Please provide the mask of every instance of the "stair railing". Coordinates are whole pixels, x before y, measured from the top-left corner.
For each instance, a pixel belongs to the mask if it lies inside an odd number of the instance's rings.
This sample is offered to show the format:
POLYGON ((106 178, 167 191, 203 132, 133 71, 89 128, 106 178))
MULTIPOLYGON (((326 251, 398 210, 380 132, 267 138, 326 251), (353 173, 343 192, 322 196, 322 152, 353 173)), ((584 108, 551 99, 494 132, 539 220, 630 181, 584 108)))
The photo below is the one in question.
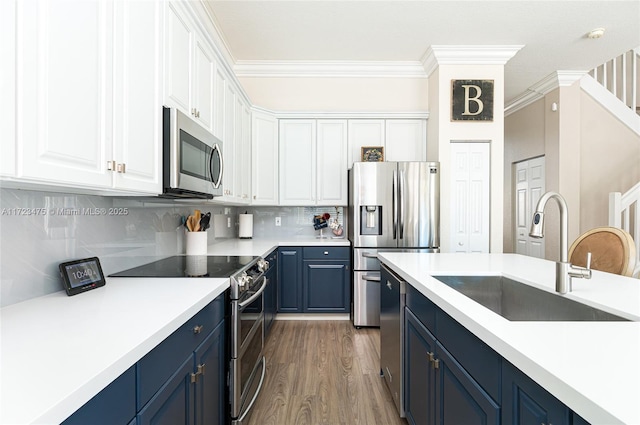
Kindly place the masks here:
POLYGON ((591 70, 589 73, 592 77, 635 112, 639 112, 638 93, 638 86, 640 77, 638 73, 638 66, 640 62, 640 46, 623 54, 591 70))
POLYGON ((633 237, 636 248, 636 266, 633 276, 640 278, 640 182, 625 193, 613 192, 609 194, 609 226, 620 228, 626 231, 633 237))

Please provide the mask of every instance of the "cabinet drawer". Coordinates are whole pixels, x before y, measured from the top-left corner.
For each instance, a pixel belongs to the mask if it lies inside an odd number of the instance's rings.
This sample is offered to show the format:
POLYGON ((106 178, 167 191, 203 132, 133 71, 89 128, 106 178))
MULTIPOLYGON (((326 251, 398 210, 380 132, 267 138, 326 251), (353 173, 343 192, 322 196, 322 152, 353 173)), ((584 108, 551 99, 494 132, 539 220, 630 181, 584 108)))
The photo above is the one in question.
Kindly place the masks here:
POLYGON ((431 333, 436 334, 436 311, 438 308, 434 303, 427 298, 412 286, 408 284, 406 286, 406 305, 412 312, 424 325, 431 333))
POLYGON ((315 259, 316 260, 327 259, 350 260, 350 247, 304 247, 303 250, 303 260, 315 259))
POLYGON ((137 370, 138 388, 137 407, 139 411, 179 366, 184 359, 197 348, 224 318, 225 295, 222 294, 190 319, 138 362, 137 370))

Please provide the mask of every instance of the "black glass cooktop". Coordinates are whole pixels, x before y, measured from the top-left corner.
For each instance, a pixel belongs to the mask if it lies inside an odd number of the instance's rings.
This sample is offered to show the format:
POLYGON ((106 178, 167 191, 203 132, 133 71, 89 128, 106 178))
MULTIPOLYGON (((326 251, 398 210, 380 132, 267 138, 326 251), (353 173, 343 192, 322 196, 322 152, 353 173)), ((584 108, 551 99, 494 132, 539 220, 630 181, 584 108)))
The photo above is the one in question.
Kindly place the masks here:
POLYGON ((143 265, 108 275, 111 277, 229 277, 259 257, 247 256, 173 256, 143 265))

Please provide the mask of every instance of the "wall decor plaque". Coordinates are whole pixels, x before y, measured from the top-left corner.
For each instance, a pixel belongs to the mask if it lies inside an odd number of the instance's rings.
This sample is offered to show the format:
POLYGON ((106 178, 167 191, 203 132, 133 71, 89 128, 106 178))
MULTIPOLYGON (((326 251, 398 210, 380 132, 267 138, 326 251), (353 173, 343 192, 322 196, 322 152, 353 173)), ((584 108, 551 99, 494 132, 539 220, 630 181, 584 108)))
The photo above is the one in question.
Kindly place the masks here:
POLYGON ((370 146, 368 147, 361 147, 361 162, 384 162, 384 148, 381 146, 370 146))
POLYGON ((472 80, 452 80, 452 104, 451 121, 493 121, 494 80, 472 80))

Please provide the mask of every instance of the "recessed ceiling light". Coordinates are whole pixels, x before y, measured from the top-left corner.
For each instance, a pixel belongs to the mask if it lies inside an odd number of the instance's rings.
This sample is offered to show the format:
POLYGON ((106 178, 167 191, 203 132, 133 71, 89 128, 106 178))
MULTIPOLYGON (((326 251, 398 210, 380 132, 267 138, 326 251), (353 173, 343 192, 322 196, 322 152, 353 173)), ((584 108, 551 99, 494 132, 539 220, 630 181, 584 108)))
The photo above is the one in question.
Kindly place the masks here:
POLYGON ((597 28, 592 30, 587 34, 588 38, 592 39, 596 39, 600 38, 604 35, 605 29, 603 28, 597 28))

